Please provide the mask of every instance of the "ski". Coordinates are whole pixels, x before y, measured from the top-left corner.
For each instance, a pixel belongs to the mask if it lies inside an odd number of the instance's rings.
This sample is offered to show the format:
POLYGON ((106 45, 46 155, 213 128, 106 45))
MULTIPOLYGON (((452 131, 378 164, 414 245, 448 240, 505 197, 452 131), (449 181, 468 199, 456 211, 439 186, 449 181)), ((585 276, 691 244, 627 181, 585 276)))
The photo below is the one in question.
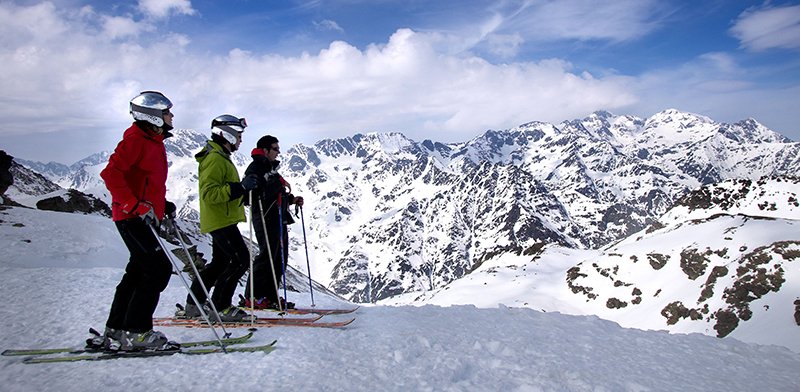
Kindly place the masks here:
MULTIPOLYGON (((46 348, 44 349, 11 349, 5 350, 0 354, 4 356, 35 356, 56 354, 65 353, 73 354, 94 353, 104 352, 91 348, 85 348, 81 349, 71 348, 46 348)), ((239 344, 247 342, 254 334, 250 332, 245 335, 236 337, 221 339, 223 344, 224 345, 239 344)), ((180 343, 180 347, 193 347, 218 345, 220 341, 214 340, 205 340, 203 341, 198 341, 184 342, 180 343)))
MULTIPOLYGON (((313 308, 302 308, 286 309, 282 312, 289 314, 301 315, 312 314, 330 315, 347 314, 355 312, 359 307, 348 309, 335 309, 313 308)), ((280 311, 276 309, 255 309, 243 307, 239 307, 242 309, 248 311, 266 311, 278 313, 280 311)))
MULTIPOLYGON (((258 319, 255 324, 248 321, 238 322, 226 322, 222 324, 227 328, 261 327, 265 327, 263 328, 286 326, 308 327, 327 328, 340 328, 348 325, 355 321, 355 317, 344 321, 320 322, 311 322, 307 321, 299 322, 290 322, 297 319, 285 319, 285 322, 276 323, 274 322, 265 322, 259 323, 258 319)), ((176 319, 157 324, 161 326, 168 326, 194 328, 209 328, 208 324, 199 320, 183 319, 176 319)))
POLYGON ((334 309, 312 308, 305 308, 287 309, 286 312, 290 314, 319 314, 328 315, 347 314, 352 313, 359 309, 359 307, 348 309, 334 309))
POLYGON ((33 357, 25 358, 22 362, 26 364, 53 363, 57 363, 87 361, 96 361, 126 358, 160 357, 178 354, 187 355, 202 355, 227 352, 227 353, 242 352, 262 352, 268 354, 274 350, 277 339, 269 344, 257 346, 239 347, 226 347, 224 351, 220 347, 210 348, 188 349, 182 348, 175 350, 155 351, 105 352, 101 352, 77 354, 69 354, 65 356, 53 356, 33 357))
POLYGON ((313 306, 309 308, 293 308, 281 310, 272 308, 254 308, 245 306, 247 299, 241 293, 239 296, 240 300, 238 308, 247 311, 265 311, 274 312, 280 314, 297 314, 301 315, 308 314, 320 314, 324 315, 347 314, 354 312, 360 308, 359 306, 350 309, 332 308, 317 308, 313 306))
MULTIPOLYGON (((253 324, 255 326, 274 325, 311 323, 315 322, 323 317, 323 315, 315 315, 311 317, 297 318, 286 318, 282 317, 272 318, 256 318, 253 324)), ((153 319, 153 324, 160 326, 180 326, 186 324, 204 324, 207 328, 208 324, 204 320, 196 319, 169 317, 158 317, 153 319)), ((230 324, 251 324, 249 319, 241 322, 223 322, 222 325, 227 326, 230 324)), ((218 325, 218 322, 212 322, 213 325, 218 325)))

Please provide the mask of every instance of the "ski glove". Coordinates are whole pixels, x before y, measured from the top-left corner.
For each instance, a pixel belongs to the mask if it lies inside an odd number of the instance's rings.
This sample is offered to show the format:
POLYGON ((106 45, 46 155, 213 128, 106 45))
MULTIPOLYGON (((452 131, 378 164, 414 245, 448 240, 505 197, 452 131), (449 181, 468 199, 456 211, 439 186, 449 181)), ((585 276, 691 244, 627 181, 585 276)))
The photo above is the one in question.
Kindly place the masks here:
POLYGON ((250 191, 254 189, 258 186, 258 177, 252 174, 245 177, 242 181, 238 183, 234 182, 229 182, 230 190, 230 200, 234 200, 246 195, 250 191))
POLYGON ((299 207, 302 207, 304 204, 304 200, 302 196, 293 196, 293 197, 291 200, 290 204, 294 204, 299 207))
POLYGON ((247 175, 241 182, 242 187, 245 191, 249 191, 255 189, 258 185, 258 178, 256 175, 252 174, 251 175, 247 175))
POLYGON ((156 227, 159 221, 154 211, 153 206, 149 202, 145 201, 139 201, 136 206, 136 207, 132 212, 132 214, 137 216, 143 220, 149 225, 156 227))
POLYGON ((165 203, 165 218, 169 218, 173 219, 176 218, 176 206, 173 202, 167 201, 165 203))
POLYGON ((169 234, 173 234, 178 235, 177 231, 176 230, 176 224, 173 217, 165 216, 163 220, 161 222, 161 231, 169 234))

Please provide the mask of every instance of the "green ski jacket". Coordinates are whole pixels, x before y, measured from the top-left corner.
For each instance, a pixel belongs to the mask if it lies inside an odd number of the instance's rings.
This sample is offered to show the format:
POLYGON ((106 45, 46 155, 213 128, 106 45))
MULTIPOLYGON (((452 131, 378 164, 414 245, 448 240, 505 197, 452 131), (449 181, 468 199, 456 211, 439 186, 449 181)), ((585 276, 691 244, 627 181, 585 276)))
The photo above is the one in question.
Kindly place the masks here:
POLYGON ((241 187, 239 175, 237 170, 230 158, 230 154, 221 146, 215 142, 209 140, 203 149, 194 156, 199 164, 199 189, 200 227, 201 233, 208 233, 246 220, 241 191, 236 191, 232 187, 241 187))

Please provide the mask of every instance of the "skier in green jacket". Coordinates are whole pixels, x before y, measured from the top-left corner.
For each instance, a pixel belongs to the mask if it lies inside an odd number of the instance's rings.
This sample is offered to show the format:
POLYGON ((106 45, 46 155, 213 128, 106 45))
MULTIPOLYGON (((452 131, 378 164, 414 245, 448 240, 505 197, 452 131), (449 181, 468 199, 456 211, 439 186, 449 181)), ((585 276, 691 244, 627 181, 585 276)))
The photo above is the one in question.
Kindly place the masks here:
MULTIPOLYGON (((211 138, 206 145, 195 157, 199 165, 199 185, 200 227, 201 233, 210 233, 212 240, 212 260, 199 274, 203 284, 209 291, 213 290, 210 298, 222 321, 243 321, 251 316, 231 303, 238 282, 247 270, 249 263, 249 252, 237 226, 237 223, 246 221, 242 197, 246 192, 255 188, 258 179, 254 176, 247 176, 240 182, 238 172, 230 158, 230 154, 238 149, 246 123, 244 118, 240 118, 230 115, 221 115, 212 120, 211 129, 211 138)), ((196 279, 190 288, 201 304, 207 300, 200 280, 196 279)), ((184 313, 186 317, 200 317, 200 311, 188 295, 184 313)))

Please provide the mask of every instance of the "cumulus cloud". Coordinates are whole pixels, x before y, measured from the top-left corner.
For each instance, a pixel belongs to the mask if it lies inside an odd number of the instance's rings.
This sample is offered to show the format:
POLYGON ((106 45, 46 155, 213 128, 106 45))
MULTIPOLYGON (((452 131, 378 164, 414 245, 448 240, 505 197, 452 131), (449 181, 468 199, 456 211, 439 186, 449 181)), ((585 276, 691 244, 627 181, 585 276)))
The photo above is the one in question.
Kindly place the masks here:
MULTIPOLYGON (((399 130, 410 136, 430 135, 434 131, 444 132, 443 136, 459 139, 483 129, 517 125, 532 119, 559 121, 570 116, 583 115, 599 107, 614 108, 633 103, 635 97, 626 90, 626 79, 621 77, 596 78, 588 74, 573 74, 570 64, 559 60, 548 60, 540 62, 493 65, 477 57, 460 57, 443 54, 435 50, 437 37, 403 29, 394 33, 386 44, 369 46, 364 51, 338 40, 314 56, 290 57, 271 56, 261 57, 238 50, 227 57, 218 73, 229 76, 221 86, 230 94, 248 92, 248 98, 240 103, 260 102, 269 113, 270 123, 282 122, 281 117, 294 119, 282 124, 284 128, 292 128, 298 132, 351 132, 369 130, 399 130)), ((250 106, 250 111, 261 112, 258 108, 250 106)))
MULTIPOLYGON (((612 74, 591 74, 575 68, 570 62, 558 58, 495 64, 469 51, 454 50, 460 43, 448 34, 399 29, 384 41, 360 48, 344 41, 335 41, 315 53, 282 55, 233 49, 223 54, 192 53, 190 37, 167 33, 151 34, 153 26, 122 16, 98 15, 88 8, 73 13, 46 3, 25 7, 0 2, 0 35, 4 44, 0 59, 4 67, 0 80, 5 92, 0 97, 0 115, 5 121, 0 136, 16 135, 37 148, 55 145, 54 153, 82 148, 87 154, 113 148, 122 129, 130 123, 127 102, 145 88, 163 91, 173 101, 176 127, 206 129, 211 118, 225 112, 249 118, 250 127, 244 136, 246 145, 251 145, 266 132, 277 134, 286 145, 369 131, 399 131, 417 140, 464 141, 487 129, 504 129, 535 120, 557 123, 602 109, 631 114, 650 115, 683 100, 702 106, 709 93, 722 97, 719 102, 731 103, 723 97, 746 94, 749 87, 734 59, 722 53, 710 53, 679 69, 655 71, 639 77, 612 74)), ((496 18, 471 39, 491 41, 498 53, 510 55, 525 37, 503 33, 497 27, 506 19, 496 18)), ((763 102, 771 102, 762 92, 753 94, 763 102)), ((706 113, 693 107, 678 107, 685 110, 706 113)))
POLYGON ((597 77, 572 70, 568 61, 552 60, 494 65, 476 56, 451 55, 440 50, 442 35, 405 29, 397 30, 386 42, 361 49, 339 40, 317 53, 294 56, 266 55, 238 50, 217 57, 185 51, 190 39, 179 35, 156 35, 156 40, 131 39, 141 27, 124 18, 104 18, 107 35, 97 34, 89 19, 71 16, 46 5, 27 8, 0 7, 0 29, 15 24, 13 50, 0 53, 6 71, 1 76, 5 91, 0 110, 23 120, 11 128, 28 133, 87 128, 107 129, 109 124, 124 124, 128 118, 127 101, 142 89, 161 89, 175 102, 176 126, 204 128, 210 117, 228 110, 247 117, 252 125, 266 124, 289 134, 306 135, 312 140, 334 134, 344 135, 366 130, 398 130, 417 137, 435 131, 444 132, 441 139, 459 140, 482 129, 514 126, 532 119, 556 121, 585 114, 599 108, 613 109, 636 101, 624 77, 597 77), (48 29, 29 28, 34 25, 59 27, 60 34, 50 34, 48 29))
POLYGON ((755 51, 777 48, 794 49, 800 48, 800 5, 793 6, 754 8, 743 12, 730 30, 731 34, 739 40, 742 47, 755 51))
POLYGON ((193 9, 190 0, 139 0, 138 7, 144 14, 153 18, 160 19, 168 17, 172 12, 185 15, 194 15, 197 11, 193 9))
POLYGON ((50 2, 25 7, 6 4, 0 5, 0 33, 3 37, 5 50, 0 51, 0 63, 4 64, 4 70, 0 75, 0 82, 4 90, 0 98, 0 114, 6 119, 1 134, 22 134, 49 133, 73 130, 93 130, 93 139, 76 141, 89 143, 104 139, 108 123, 117 123, 128 115, 125 103, 140 89, 173 84, 176 77, 174 64, 181 64, 182 48, 187 44, 185 37, 169 34, 146 46, 141 45, 135 40, 124 40, 145 28, 125 18, 113 18, 94 14, 92 10, 83 7, 80 12, 58 9, 50 2), (122 101, 116 100, 121 96, 127 97, 122 101))
POLYGON ((109 16, 104 15, 102 17, 104 33, 108 36, 113 39, 138 36, 142 31, 152 31, 154 28, 150 25, 138 22, 129 17, 109 16))

